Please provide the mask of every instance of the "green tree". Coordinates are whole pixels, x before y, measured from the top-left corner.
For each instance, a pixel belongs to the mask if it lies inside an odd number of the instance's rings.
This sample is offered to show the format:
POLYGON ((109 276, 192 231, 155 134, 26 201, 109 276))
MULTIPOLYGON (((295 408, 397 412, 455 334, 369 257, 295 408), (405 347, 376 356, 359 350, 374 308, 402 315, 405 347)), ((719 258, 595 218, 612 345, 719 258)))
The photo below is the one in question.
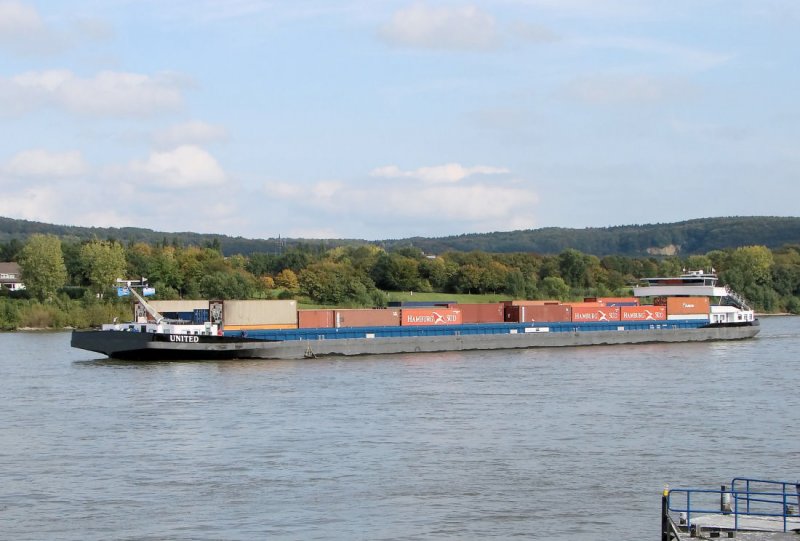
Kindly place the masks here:
POLYGON ((19 261, 23 281, 30 294, 41 301, 49 300, 55 297, 56 292, 65 285, 67 278, 67 273, 63 257, 61 242, 55 235, 46 235, 36 234, 31 236, 20 254, 19 261))
POLYGON ((350 263, 338 263, 331 261, 324 261, 310 265, 301 271, 298 277, 300 284, 300 291, 313 301, 321 304, 334 305, 349 303, 364 305, 372 304, 377 297, 373 282, 363 274, 356 271, 350 263))
POLYGON ((287 268, 282 270, 275 278, 274 282, 276 286, 280 287, 293 292, 297 291, 300 286, 298 278, 296 274, 292 270, 287 268))
POLYGON ((501 263, 496 261, 492 261, 483 270, 481 277, 481 290, 484 292, 491 292, 495 293, 504 290, 508 281, 509 269, 501 263))
POLYGON ((447 285, 450 278, 445 260, 438 257, 434 259, 424 259, 419 264, 418 270, 421 278, 425 280, 436 290, 442 291, 447 285))
POLYGON ((463 264, 458 270, 453 279, 456 292, 461 293, 477 293, 481 291, 482 284, 483 270, 480 266, 472 264, 463 264))
POLYGON ((249 273, 241 272, 229 272, 217 271, 202 277, 198 284, 199 292, 204 298, 215 299, 247 299, 252 297, 258 286, 255 280, 249 273))
POLYGON ((558 260, 559 274, 567 284, 573 287, 585 287, 589 285, 587 273, 589 266, 589 260, 587 256, 575 249, 567 249, 558 255, 558 260))
POLYGON ((102 298, 105 291, 114 285, 116 278, 125 278, 126 263, 125 252, 122 246, 116 242, 94 240, 83 245, 80 250, 80 259, 87 279, 93 291, 102 298))
POLYGON ((562 300, 567 300, 570 290, 569 286, 561 277, 555 276, 549 276, 542 279, 540 286, 541 293, 547 298, 562 300))

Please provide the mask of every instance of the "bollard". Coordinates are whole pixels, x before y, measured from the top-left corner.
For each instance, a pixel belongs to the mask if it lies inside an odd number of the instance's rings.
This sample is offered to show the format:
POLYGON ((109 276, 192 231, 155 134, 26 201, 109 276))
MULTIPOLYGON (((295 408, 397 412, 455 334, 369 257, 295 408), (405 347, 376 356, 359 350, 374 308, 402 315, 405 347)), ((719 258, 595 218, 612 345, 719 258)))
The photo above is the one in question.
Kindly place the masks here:
POLYGON ((731 501, 731 494, 726 491, 726 485, 721 485, 720 502, 720 511, 724 514, 730 514, 732 510, 731 501))

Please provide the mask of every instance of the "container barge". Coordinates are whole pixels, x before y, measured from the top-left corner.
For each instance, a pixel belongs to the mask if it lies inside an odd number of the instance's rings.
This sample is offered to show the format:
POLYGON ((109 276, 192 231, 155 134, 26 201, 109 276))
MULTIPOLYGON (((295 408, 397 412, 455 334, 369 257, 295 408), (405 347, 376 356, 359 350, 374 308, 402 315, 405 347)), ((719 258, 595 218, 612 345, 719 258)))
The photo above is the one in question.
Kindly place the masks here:
POLYGON ((757 318, 744 300, 728 288, 718 286, 716 274, 693 271, 677 277, 644 279, 641 285, 633 288, 633 297, 588 299, 579 303, 516 300, 487 304, 459 304, 448 301, 366 310, 298 310, 294 301, 146 301, 137 294, 134 322, 108 324, 97 330, 72 332, 71 346, 119 359, 142 360, 298 359, 337 355, 357 355, 576 346, 749 339, 760 331, 757 318))

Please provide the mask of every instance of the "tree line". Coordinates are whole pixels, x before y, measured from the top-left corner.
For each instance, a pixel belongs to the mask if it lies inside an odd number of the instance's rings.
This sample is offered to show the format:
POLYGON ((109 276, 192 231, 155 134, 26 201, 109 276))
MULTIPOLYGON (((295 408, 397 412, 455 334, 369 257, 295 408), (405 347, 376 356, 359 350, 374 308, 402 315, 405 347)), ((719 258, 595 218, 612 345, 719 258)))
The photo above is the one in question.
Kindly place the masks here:
MULTIPOLYGON (((506 253, 529 252, 554 255, 570 248, 601 257, 608 255, 622 255, 630 257, 644 257, 661 254, 702 255, 714 250, 734 248, 747 245, 762 245, 774 250, 786 245, 800 242, 800 217, 751 216, 705 218, 673 223, 645 224, 580 229, 551 227, 539 229, 459 235, 437 238, 416 237, 404 239, 375 241, 375 244, 389 251, 402 247, 413 246, 430 253, 481 251, 491 253, 506 253)), ((341 246, 358 247, 367 241, 347 239, 314 240, 277 238, 265 239, 251 239, 215 234, 204 234, 188 232, 166 233, 143 228, 94 228, 51 224, 0 217, 0 243, 14 239, 23 242, 33 234, 53 234, 68 243, 91 241, 96 238, 115 239, 126 245, 142 243, 153 245, 165 242, 182 246, 204 246, 215 243, 222 247, 224 255, 267 253, 303 245, 322 245, 329 249, 341 246)))
POLYGON ((450 251, 434 256, 425 254, 417 247, 404 246, 389 250, 370 244, 340 246, 330 249, 320 244, 302 244, 278 253, 261 252, 224 256, 219 243, 184 246, 171 242, 123 244, 112 239, 66 242, 52 235, 35 234, 23 242, 15 240, 0 244, 0 260, 18 261, 26 289, 18 293, 3 292, 0 298, 0 328, 27 327, 33 311, 41 321, 50 313, 55 322, 83 326, 99 324, 94 318, 125 313, 127 302, 118 300, 114 290, 116 278, 146 278, 161 299, 295 299, 304 304, 344 306, 386 306, 389 291, 437 292, 443 294, 493 294, 515 299, 540 299, 577 300, 589 297, 630 295, 630 287, 643 277, 678 275, 686 269, 716 270, 722 281, 744 295, 758 311, 800 313, 800 245, 789 245, 773 250, 763 246, 745 246, 685 257, 630 257, 611 255, 600 257, 569 248, 551 256, 527 252, 503 253, 450 251))

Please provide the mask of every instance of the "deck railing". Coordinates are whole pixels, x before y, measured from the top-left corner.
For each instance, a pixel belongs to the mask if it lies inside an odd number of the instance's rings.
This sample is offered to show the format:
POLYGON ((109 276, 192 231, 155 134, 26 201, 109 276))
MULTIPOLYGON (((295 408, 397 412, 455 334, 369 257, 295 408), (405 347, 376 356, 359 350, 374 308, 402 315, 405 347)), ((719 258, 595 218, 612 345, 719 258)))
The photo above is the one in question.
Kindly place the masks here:
MULTIPOLYGON (((674 513, 680 514, 679 527, 690 531, 694 520, 701 515, 730 515, 733 519, 733 531, 743 529, 740 519, 758 517, 781 519, 783 532, 789 531, 790 518, 795 519, 791 524, 797 529, 800 509, 800 482, 778 481, 749 478, 734 478, 729 489, 723 485, 720 490, 706 489, 688 489, 678 488, 665 490, 664 496, 663 509, 667 514, 674 513)), ((671 516, 663 517, 665 522, 671 519, 671 516)))

